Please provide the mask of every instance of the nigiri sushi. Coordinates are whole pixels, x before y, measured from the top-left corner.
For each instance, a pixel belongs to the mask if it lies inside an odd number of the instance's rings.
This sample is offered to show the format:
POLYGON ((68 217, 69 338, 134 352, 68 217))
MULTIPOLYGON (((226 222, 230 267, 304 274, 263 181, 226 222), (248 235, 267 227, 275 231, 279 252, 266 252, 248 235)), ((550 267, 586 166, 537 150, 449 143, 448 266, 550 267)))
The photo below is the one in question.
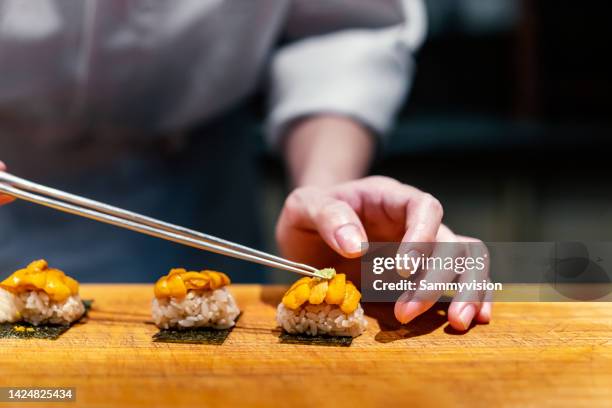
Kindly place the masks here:
POLYGON ((206 270, 200 272, 190 271, 180 268, 171 269, 169 274, 160 278, 155 285, 154 290, 155 296, 152 303, 152 315, 154 323, 161 329, 181 329, 201 327, 208 327, 216 329, 226 329, 234 326, 240 312, 235 300, 227 288, 230 283, 229 277, 224 273, 206 270))
POLYGON ((304 277, 295 282, 284 295, 277 309, 277 322, 288 334, 305 334, 311 336, 324 335, 357 337, 367 329, 367 321, 364 316, 364 312, 360 304, 361 294, 352 282, 346 280, 346 274, 333 274, 333 278, 327 279, 304 277))
POLYGON ((79 296, 79 283, 59 269, 50 268, 45 260, 31 262, 26 268, 18 270, 0 283, 0 323, 26 322, 35 325, 48 324, 67 325, 81 318, 85 312, 85 307, 79 296))

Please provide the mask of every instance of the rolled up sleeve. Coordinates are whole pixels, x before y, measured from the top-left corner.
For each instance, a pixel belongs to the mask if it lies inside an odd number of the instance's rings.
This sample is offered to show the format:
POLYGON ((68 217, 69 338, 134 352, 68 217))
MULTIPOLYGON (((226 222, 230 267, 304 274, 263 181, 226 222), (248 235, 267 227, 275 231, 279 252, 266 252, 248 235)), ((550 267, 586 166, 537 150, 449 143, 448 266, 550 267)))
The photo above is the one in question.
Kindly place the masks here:
POLYGON ((409 90, 415 67, 413 55, 423 40, 425 33, 425 14, 420 0, 402 0, 403 14, 401 23, 379 28, 346 28, 300 39, 278 50, 271 63, 271 76, 270 109, 267 125, 267 141, 273 147, 277 146, 289 124, 300 118, 318 114, 331 113, 351 117, 381 137, 386 135, 409 90))

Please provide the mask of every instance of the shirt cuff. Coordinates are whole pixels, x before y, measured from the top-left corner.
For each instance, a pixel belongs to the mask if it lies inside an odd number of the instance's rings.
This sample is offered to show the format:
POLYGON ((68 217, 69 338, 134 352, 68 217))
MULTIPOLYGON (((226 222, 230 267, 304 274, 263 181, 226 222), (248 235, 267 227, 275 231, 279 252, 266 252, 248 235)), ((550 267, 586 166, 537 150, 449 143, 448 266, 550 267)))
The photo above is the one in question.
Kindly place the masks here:
POLYGON ((271 147, 277 147, 288 126, 295 120, 306 116, 327 113, 344 115, 355 119, 381 137, 387 134, 396 113, 405 98, 411 81, 414 65, 411 47, 404 41, 402 27, 397 26, 378 30, 366 29, 347 30, 310 38, 291 44, 279 50, 273 59, 271 69, 271 105, 266 127, 266 140, 271 147))

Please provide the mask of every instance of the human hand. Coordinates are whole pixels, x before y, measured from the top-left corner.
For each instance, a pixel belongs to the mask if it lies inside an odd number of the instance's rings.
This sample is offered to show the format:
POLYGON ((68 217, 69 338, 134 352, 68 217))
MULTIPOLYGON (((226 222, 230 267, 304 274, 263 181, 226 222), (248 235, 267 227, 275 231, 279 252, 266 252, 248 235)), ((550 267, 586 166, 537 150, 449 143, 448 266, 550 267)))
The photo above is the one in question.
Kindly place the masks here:
MULTIPOLYGON (((14 201, 14 198, 10 196, 0 194, 0 205, 3 205, 8 203, 14 201)), ((6 167, 4 163, 0 161, 0 171, 5 171, 6 169, 6 167)))
MULTIPOLYGON (((426 253, 428 248, 422 243, 449 242, 469 242, 469 238, 456 236, 441 223, 443 212, 441 204, 434 197, 415 188, 386 177, 374 176, 323 188, 313 187, 304 187, 294 190, 287 199, 277 224, 276 236, 280 251, 284 256, 297 261, 321 267, 333 266, 340 272, 352 275, 352 279, 359 281, 359 277, 353 273, 361 268, 359 258, 363 253, 362 242, 400 242, 413 243, 415 252, 426 253)), ((490 319, 490 304, 472 300, 464 301, 459 299, 451 304, 448 315, 449 322, 456 330, 466 330, 473 319, 484 323, 490 319)), ((400 322, 406 323, 427 310, 436 301, 409 298, 403 295, 396 304, 395 315, 400 322)))
MULTIPOLYGON (((485 244, 474 238, 454 234, 447 226, 441 225, 436 238, 436 242, 430 247, 431 252, 430 257, 434 260, 447 260, 452 259, 456 262, 470 258, 473 260, 480 259, 484 267, 465 268, 461 273, 433 262, 430 268, 425 267, 418 270, 410 279, 416 282, 427 282, 428 285, 440 283, 445 284, 453 282, 463 284, 467 287, 473 282, 489 281, 489 255, 485 244)), ((492 305, 490 301, 490 293, 485 290, 465 289, 456 293, 449 306, 447 314, 449 323, 455 330, 464 331, 468 329, 473 321, 486 325, 491 320, 492 305)), ((432 307, 444 293, 444 291, 418 287, 418 289, 404 292, 396 302, 394 311, 397 320, 403 323, 407 323, 432 307)))

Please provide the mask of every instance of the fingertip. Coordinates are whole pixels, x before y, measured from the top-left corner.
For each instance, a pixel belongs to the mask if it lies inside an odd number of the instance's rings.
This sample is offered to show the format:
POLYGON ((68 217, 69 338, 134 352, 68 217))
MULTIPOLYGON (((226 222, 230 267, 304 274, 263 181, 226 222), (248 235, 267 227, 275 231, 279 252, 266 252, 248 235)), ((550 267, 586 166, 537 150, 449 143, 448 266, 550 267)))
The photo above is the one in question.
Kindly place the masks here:
POLYGON ((395 303, 394 308, 394 313, 396 320, 402 324, 404 324, 408 322, 405 318, 405 317, 402 311, 402 308, 404 304, 404 303, 399 301, 395 303))
MULTIPOLYGON (((6 204, 7 204, 15 200, 15 198, 10 196, 4 195, 0 195, 0 206, 6 204)), ((6 170, 6 166, 4 162, 0 161, 0 171, 4 171, 6 170)))
POLYGON ((449 323, 455 330, 463 332, 467 330, 470 326, 477 312, 476 305, 472 303, 465 303, 452 303, 450 307, 449 306, 448 317, 449 323))
POLYGON ((357 225, 350 223, 337 228, 334 234, 334 238, 338 245, 338 252, 346 258, 355 258, 362 255, 367 247, 364 243, 367 243, 367 238, 363 236, 361 229, 357 225))
POLYGON ((0 195, 0 206, 13 202, 16 199, 13 197, 4 195, 0 195))
POLYGON ((477 313, 476 321, 480 324, 486 324, 490 323, 492 314, 492 306, 491 302, 485 302, 482 306, 478 314, 477 313))
POLYGON ((433 304, 433 302, 415 301, 403 302, 399 300, 395 303, 394 313, 396 318, 400 323, 405 324, 411 321, 424 312, 430 308, 433 304))

